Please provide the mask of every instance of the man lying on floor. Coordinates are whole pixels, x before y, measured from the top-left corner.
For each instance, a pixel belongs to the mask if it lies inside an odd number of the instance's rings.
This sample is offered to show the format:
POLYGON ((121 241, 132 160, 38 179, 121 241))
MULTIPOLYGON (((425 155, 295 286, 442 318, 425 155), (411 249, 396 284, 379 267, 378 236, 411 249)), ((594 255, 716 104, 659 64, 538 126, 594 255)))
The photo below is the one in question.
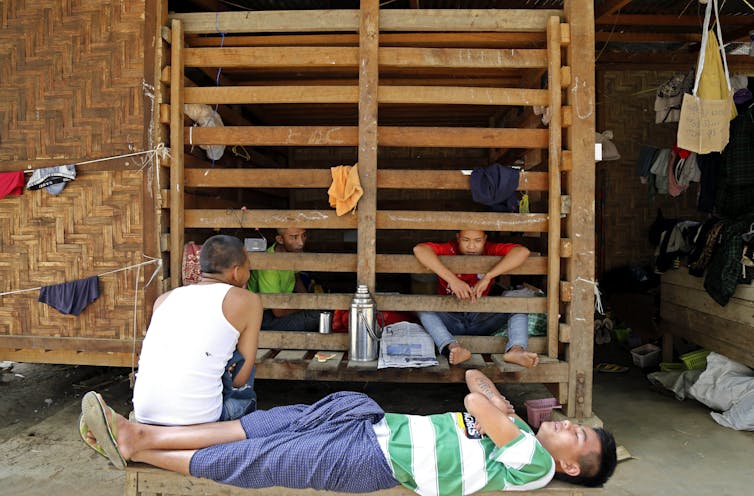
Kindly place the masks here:
POLYGON ((372 399, 360 393, 336 392, 311 405, 291 405, 253 412, 238 420, 189 426, 155 426, 130 422, 110 409, 96 392, 88 392, 82 400, 82 414, 89 430, 83 439, 88 445, 107 457, 117 468, 124 469, 127 460, 138 461, 183 474, 206 478, 240 487, 258 488, 277 486, 349 492, 372 492, 401 484, 421 494, 464 495, 485 490, 531 490, 544 487, 554 477, 589 486, 602 485, 612 473, 616 464, 615 441, 610 433, 564 421, 543 423, 535 437, 528 425, 516 416, 510 403, 484 374, 477 370, 468 370, 465 378, 470 391, 464 401, 468 413, 448 413, 426 416, 385 413, 372 399))

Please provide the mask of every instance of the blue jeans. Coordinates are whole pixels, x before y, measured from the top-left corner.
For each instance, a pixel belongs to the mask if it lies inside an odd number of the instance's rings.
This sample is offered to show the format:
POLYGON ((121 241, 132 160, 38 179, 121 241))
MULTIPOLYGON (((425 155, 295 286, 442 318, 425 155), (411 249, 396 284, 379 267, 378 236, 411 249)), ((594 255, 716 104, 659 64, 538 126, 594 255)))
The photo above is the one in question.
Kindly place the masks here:
POLYGON ((262 324, 262 328, 267 330, 296 331, 300 331, 317 332, 319 327, 319 320, 320 310, 301 310, 291 314, 276 318, 271 310, 265 310, 263 314, 262 324))
POLYGON ((447 345, 457 341, 453 336, 460 335, 491 335, 508 323, 506 353, 512 346, 520 346, 526 350, 528 345, 528 314, 489 313, 467 312, 418 312, 419 318, 425 330, 430 334, 441 353, 447 345))
POLYGON ((254 383, 256 367, 253 368, 249 379, 244 386, 237 388, 233 387, 233 380, 240 370, 243 365, 245 360, 239 351, 235 350, 226 367, 226 372, 222 375, 223 393, 223 404, 221 416, 219 421, 235 420, 243 416, 256 410, 256 394, 254 390, 254 383), (235 367, 232 374, 227 369, 234 365, 235 367))

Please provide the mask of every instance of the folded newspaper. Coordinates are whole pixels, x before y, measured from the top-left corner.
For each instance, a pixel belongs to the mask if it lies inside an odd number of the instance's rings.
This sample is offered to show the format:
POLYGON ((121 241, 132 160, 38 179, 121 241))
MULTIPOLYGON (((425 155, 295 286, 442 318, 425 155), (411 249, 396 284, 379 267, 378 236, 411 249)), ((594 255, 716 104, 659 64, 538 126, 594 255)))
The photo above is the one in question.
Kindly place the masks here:
POLYGON ((400 322, 383 327, 378 364, 378 369, 393 367, 397 368, 424 367, 439 365, 435 353, 435 346, 431 337, 421 325, 408 322, 400 322))

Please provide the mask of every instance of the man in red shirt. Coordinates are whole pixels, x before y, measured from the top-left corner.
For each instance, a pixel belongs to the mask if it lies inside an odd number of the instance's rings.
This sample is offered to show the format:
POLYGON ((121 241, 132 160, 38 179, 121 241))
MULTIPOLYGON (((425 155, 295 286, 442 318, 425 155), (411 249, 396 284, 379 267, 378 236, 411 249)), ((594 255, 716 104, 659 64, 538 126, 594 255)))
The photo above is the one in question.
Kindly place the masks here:
MULTIPOLYGON (((445 243, 420 243, 414 247, 414 253, 419 262, 438 275, 438 295, 453 295, 460 300, 473 302, 489 293, 492 281, 497 277, 523 264, 529 256, 529 250, 523 246, 511 243, 497 243, 487 242, 486 232, 478 230, 461 230, 456 235, 456 240, 445 243), (493 256, 502 256, 500 260, 487 274, 455 274, 440 261, 440 255, 493 256)), ((527 367, 535 366, 538 362, 538 354, 527 351, 528 337, 528 318, 526 314, 463 312, 417 312, 425 330, 430 334, 441 353, 446 354, 451 364, 459 364, 471 358, 471 352, 461 346, 453 336, 458 335, 490 335, 508 323, 508 340, 503 360, 527 367)))

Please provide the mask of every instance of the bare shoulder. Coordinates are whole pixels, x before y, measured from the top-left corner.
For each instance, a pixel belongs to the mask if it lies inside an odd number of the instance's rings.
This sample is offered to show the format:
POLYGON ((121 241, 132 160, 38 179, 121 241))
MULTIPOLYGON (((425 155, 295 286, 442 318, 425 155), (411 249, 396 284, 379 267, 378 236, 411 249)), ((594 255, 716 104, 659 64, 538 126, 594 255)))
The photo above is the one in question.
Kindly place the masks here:
POLYGON ((250 305, 261 303, 261 299, 257 294, 250 291, 244 288, 232 287, 229 291, 226 298, 226 302, 233 304, 250 305))
POLYGON ((153 307, 153 311, 157 309, 167 298, 172 292, 174 290, 170 290, 170 291, 164 293, 159 296, 155 301, 153 307))

